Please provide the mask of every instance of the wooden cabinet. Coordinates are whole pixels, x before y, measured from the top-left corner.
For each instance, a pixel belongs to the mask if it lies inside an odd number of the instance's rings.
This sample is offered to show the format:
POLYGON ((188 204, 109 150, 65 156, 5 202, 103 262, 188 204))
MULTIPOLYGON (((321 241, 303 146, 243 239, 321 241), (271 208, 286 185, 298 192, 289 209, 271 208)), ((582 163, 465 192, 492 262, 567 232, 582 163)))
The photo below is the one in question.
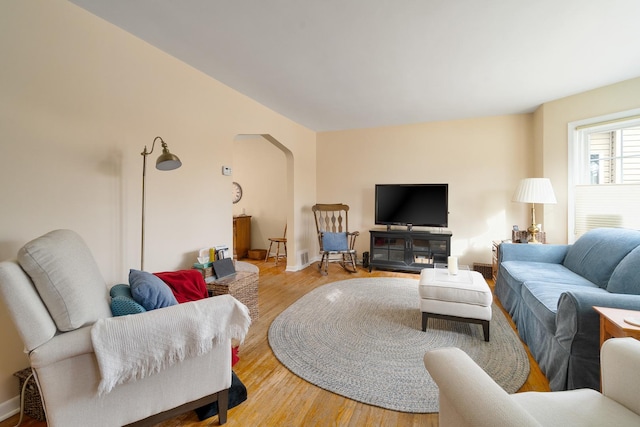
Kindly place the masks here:
POLYGON ((413 271, 419 271, 424 268, 433 267, 434 263, 447 263, 447 258, 450 254, 451 232, 434 233, 425 231, 391 230, 370 230, 370 257, 369 272, 374 267, 382 269, 413 271))
POLYGON ((233 237, 234 259, 239 259, 246 258, 251 245, 251 216, 242 215, 233 217, 233 237))

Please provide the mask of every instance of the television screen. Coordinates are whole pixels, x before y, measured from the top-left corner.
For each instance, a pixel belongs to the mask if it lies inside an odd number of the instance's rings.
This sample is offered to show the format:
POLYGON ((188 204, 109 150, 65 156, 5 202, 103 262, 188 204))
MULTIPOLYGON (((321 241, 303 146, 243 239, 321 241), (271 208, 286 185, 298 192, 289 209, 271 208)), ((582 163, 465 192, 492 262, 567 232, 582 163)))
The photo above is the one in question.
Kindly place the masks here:
POLYGON ((448 184, 377 184, 375 188, 375 223, 383 225, 404 225, 442 227, 448 227, 448 184))

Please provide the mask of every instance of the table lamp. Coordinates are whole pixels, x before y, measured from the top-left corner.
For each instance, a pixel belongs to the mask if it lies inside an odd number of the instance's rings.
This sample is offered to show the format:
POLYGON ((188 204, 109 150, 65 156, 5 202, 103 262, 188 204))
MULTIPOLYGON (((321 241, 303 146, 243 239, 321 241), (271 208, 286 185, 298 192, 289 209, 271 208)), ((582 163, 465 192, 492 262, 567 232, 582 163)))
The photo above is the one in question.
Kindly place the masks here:
POLYGON ((532 222, 528 230, 531 236, 530 243, 540 243, 537 239, 537 235, 540 231, 536 224, 535 211, 535 204, 553 204, 557 203, 555 195, 551 184, 549 178, 526 178, 521 181, 515 191, 512 200, 513 202, 532 203, 532 222))

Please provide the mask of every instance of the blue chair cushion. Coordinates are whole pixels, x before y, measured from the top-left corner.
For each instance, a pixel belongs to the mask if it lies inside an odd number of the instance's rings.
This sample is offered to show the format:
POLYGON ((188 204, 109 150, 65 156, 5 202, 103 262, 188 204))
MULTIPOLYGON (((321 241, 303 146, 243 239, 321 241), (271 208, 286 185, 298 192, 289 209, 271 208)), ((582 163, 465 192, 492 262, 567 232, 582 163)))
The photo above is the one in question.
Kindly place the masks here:
POLYGON ((147 310, 152 310, 179 304, 178 303, 169 286, 158 277, 150 273, 142 271, 131 269, 129 276, 129 281, 133 298, 137 302, 147 310))
POLYGON ((326 251, 348 251, 347 233, 345 232, 338 233, 334 232, 325 232, 322 234, 323 250, 326 251))

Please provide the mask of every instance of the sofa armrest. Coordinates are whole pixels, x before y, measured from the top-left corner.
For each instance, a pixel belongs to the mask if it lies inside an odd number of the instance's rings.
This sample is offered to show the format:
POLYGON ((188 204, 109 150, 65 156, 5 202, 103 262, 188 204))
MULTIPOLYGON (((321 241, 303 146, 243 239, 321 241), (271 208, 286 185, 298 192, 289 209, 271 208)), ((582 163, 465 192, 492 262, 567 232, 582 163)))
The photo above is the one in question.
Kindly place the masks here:
POLYGON ((559 298, 556 319, 556 340, 567 350, 575 351, 577 346, 591 355, 597 355, 599 351, 599 330, 600 326, 599 315, 592 307, 597 306, 640 310, 640 295, 618 294, 613 293, 599 292, 594 289, 593 291, 586 290, 582 291, 571 290, 563 293, 559 298))
POLYGON ((499 262, 511 261, 516 260, 522 261, 541 262, 560 264, 562 263, 570 246, 569 245, 549 244, 525 244, 501 243, 499 253, 499 262))
POLYGON ((608 339, 603 345, 601 350, 602 388, 602 393, 606 396, 616 401, 635 413, 640 415, 640 399, 637 398, 640 394, 640 360, 640 341, 633 338, 608 339))
MULTIPOLYGON (((560 295, 556 317, 556 329, 555 340, 560 347, 558 350, 568 355, 573 359, 582 361, 582 368, 572 368, 570 360, 569 372, 566 385, 569 389, 584 387, 599 389, 599 384, 600 322, 599 315, 592 307, 599 306, 640 310, 640 295, 616 294, 594 290, 567 291, 560 295), (584 368, 590 364, 593 368, 586 372, 584 368)), ((556 383, 556 387, 562 386, 556 383)))
POLYGON ((454 426, 459 427, 471 426, 478 427, 516 426, 540 426, 538 422, 518 404, 481 368, 461 349, 451 347, 432 350, 426 353, 424 357, 424 364, 431 376, 438 385, 440 396, 439 421, 440 427, 454 426))

